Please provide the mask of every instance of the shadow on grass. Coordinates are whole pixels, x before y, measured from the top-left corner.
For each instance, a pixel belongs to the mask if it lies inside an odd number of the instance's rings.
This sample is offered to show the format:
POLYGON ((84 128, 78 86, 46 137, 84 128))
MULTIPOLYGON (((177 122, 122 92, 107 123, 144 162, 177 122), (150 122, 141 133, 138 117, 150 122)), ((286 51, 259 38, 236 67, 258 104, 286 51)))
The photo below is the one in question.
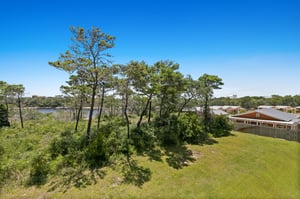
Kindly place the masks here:
POLYGON ((87 170, 84 168, 65 168, 62 172, 62 178, 59 179, 50 183, 50 187, 48 191, 53 191, 57 190, 61 191, 65 193, 66 191, 72 187, 81 188, 85 188, 90 185, 95 184, 96 184, 99 178, 102 179, 105 177, 106 173, 100 169, 93 169, 87 170))
MULTIPOLYGON (((187 148, 188 147, 184 145, 181 145, 177 146, 172 146, 164 147, 166 158, 168 165, 176 169, 181 169, 186 166, 188 166, 196 160, 199 155, 197 152, 197 154, 193 154, 193 151, 187 148)), ((198 144, 201 145, 211 145, 216 144, 219 142, 218 141, 212 138, 208 138, 205 142, 201 143, 198 144)))
POLYGON ((162 162, 162 156, 164 155, 160 149, 153 149, 155 148, 148 150, 144 153, 149 157, 150 162, 151 161, 157 161, 162 162))
POLYGON ((40 187, 45 184, 47 183, 48 176, 47 173, 37 173, 39 174, 30 175, 30 176, 26 183, 27 186, 31 186, 36 185, 34 186, 40 187))
POLYGON ((180 146, 173 146, 165 147, 166 160, 169 166, 170 166, 176 169, 181 169, 185 166, 188 166, 190 163, 195 161, 195 159, 191 150, 189 150, 186 146, 182 145, 180 146))
POLYGON ((132 184, 136 186, 141 187, 144 183, 149 181, 151 178, 152 173, 150 169, 138 165, 136 160, 133 160, 129 158, 128 157, 126 163, 125 161, 122 168, 123 178, 124 176, 123 182, 128 184, 132 184))
POLYGON ((218 141, 212 138, 209 138, 202 144, 207 145, 211 145, 219 143, 218 142, 218 141))
POLYGON ((231 132, 229 135, 230 136, 237 136, 237 135, 231 132))

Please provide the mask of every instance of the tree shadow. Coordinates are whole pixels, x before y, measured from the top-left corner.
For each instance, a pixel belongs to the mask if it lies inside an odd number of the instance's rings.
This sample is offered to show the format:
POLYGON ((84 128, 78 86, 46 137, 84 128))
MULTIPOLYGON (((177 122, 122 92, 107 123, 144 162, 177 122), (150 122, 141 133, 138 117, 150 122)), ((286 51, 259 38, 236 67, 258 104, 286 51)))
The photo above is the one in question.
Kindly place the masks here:
POLYGON ((179 146, 171 146, 165 147, 165 153, 167 157, 166 160, 169 166, 170 166, 176 169, 181 169, 186 166, 188 166, 188 165, 196 160, 193 156, 193 152, 185 146, 183 145, 179 146))
POLYGON ((30 176, 26 183, 27 186, 34 186, 34 185, 38 187, 42 187, 41 186, 46 184, 47 182, 48 176, 47 174, 48 173, 44 174, 30 175, 30 176))
POLYGON ((69 189, 73 187, 80 188, 85 188, 90 185, 95 184, 97 183, 98 179, 102 179, 106 176, 106 172, 100 169, 85 169, 81 168, 77 169, 71 168, 66 168, 65 170, 61 172, 62 174, 62 179, 56 180, 50 183, 50 187, 48 190, 49 192, 52 191, 58 190, 64 193, 69 189))
POLYGON ((162 161, 162 156, 164 155, 161 151, 160 149, 153 149, 155 148, 148 150, 144 153, 149 157, 149 158, 150 161, 154 161, 152 160, 162 162, 163 160, 162 161))
POLYGON ((124 179, 123 178, 123 183, 133 184, 134 185, 140 187, 146 182, 147 182, 151 179, 152 173, 150 169, 138 165, 136 160, 133 160, 129 158, 127 158, 127 161, 123 163, 122 171, 124 179))
POLYGON ((211 145, 219 143, 218 141, 212 138, 209 138, 202 144, 211 145))

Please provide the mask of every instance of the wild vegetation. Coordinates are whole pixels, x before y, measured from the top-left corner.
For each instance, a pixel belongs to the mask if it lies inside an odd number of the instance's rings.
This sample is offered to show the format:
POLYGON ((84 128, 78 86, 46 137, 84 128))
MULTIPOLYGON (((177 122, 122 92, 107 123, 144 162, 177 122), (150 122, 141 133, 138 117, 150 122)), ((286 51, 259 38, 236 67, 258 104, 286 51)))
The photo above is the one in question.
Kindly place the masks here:
MULTIPOLYGON (((126 65, 111 65, 110 56, 106 51, 114 46, 114 37, 104 33, 98 27, 87 31, 82 28, 71 27, 73 45, 54 62, 49 62, 50 65, 70 73, 70 78, 66 86, 61 87, 62 92, 72 100, 66 105, 73 110, 69 121, 53 115, 39 115, 30 109, 22 110, 22 97, 25 88, 21 85, 11 85, 5 82, 1 82, 1 119, 1 126, 6 126, 9 118, 12 126, 1 130, 1 135, 5 135, 7 141, 11 141, 12 146, 3 144, 2 157, 1 177, 4 183, 16 178, 22 178, 21 184, 28 186, 46 184, 51 177, 60 176, 70 176, 87 171, 92 171, 108 165, 112 166, 124 160, 129 169, 147 174, 148 170, 143 168, 139 169, 132 157, 135 154, 148 154, 158 149, 170 147, 182 147, 186 144, 198 144, 205 143, 210 135, 230 135, 231 127, 228 123, 228 128, 221 134, 214 133, 222 124, 218 121, 229 123, 225 118, 219 120, 210 116, 208 103, 213 95, 213 89, 220 89, 223 84, 222 79, 214 75, 205 74, 197 80, 193 80, 190 76, 184 77, 179 71, 179 65, 171 61, 158 61, 152 67, 142 61, 132 61, 126 65), (203 100, 205 104, 204 119, 195 113, 183 113, 184 109, 189 106, 192 102, 201 104, 203 100), (87 121, 82 118, 83 103, 90 105, 87 121), (18 107, 19 119, 15 116, 16 107, 18 107), (95 118, 93 112, 97 106, 98 113, 95 118), (111 111, 104 111, 105 104, 111 111), (18 119, 20 123, 21 131, 17 126, 18 119), (83 123, 87 122, 86 129, 83 123)), ((1 144, 5 137, 2 137, 1 144)))
MULTIPOLYGON (((220 89, 223 84, 222 79, 215 75, 204 74, 195 80, 189 75, 185 76, 179 72, 179 64, 169 61, 159 61, 150 66, 143 61, 132 61, 125 65, 117 64, 111 65, 110 55, 107 51, 114 46, 115 37, 105 34, 98 27, 88 30, 78 27, 71 27, 73 45, 68 50, 60 56, 57 61, 49 62, 51 66, 69 73, 70 77, 66 85, 61 86, 61 90, 64 95, 56 98, 42 98, 42 100, 53 100, 44 104, 51 104, 62 105, 69 108, 71 112, 58 112, 54 114, 42 114, 32 109, 23 109, 25 87, 21 85, 14 85, 1 81, 0 88, 0 159, 1 163, 0 172, 1 187, 6 197, 18 195, 18 191, 14 193, 11 188, 28 189, 47 187, 48 191, 61 196, 60 191, 65 192, 74 188, 82 188, 94 185, 106 178, 107 172, 117 176, 112 185, 117 186, 124 183, 128 186, 142 187, 160 174, 158 165, 165 167, 164 161, 172 168, 178 170, 188 166, 195 161, 195 156, 202 156, 198 147, 213 144, 219 142, 213 137, 231 136, 232 126, 228 119, 222 116, 211 115, 209 109, 215 89, 220 89), (184 111, 196 105, 204 107, 203 113, 184 111), (82 111, 85 105, 89 105, 89 113, 87 118, 83 117, 82 111), (94 113, 94 109, 98 109, 96 117, 94 113), (147 158, 156 163, 147 162, 147 158)), ((42 104, 40 97, 32 97, 36 104, 42 104)), ((224 145, 224 150, 220 149, 224 155, 231 152, 225 149, 229 146, 224 145)), ((207 154, 208 158, 213 160, 214 154, 207 154)), ((205 176, 202 170, 198 173, 205 176)), ((207 193, 209 197, 216 195, 207 193)), ((106 196, 118 197, 114 194, 106 196)), ((135 194, 127 193, 128 197, 135 194)), ((226 159, 224 163, 230 161, 226 159)))
MULTIPOLYGON (((212 198, 296 198, 300 197, 299 188, 298 168, 299 162, 299 144, 295 142, 234 132, 232 136, 220 138, 210 138, 206 144, 198 145, 187 145, 156 147, 143 152, 134 152, 130 158, 130 166, 122 152, 109 157, 104 154, 97 154, 97 160, 110 159, 100 167, 98 162, 93 162, 95 153, 83 160, 83 154, 101 148, 101 144, 95 145, 88 150, 80 151, 76 149, 81 147, 80 135, 74 133, 71 123, 59 122, 50 115, 44 115, 43 121, 25 121, 25 128, 15 127, 0 129, 0 140, 2 144, 1 155, 1 173, 2 183, 1 198, 95 198, 148 198, 154 195, 158 198, 196 198, 201 197, 212 198), (62 129, 69 129, 72 133, 72 141, 68 138, 70 133, 65 130, 62 134, 62 129)), ((79 130, 84 130, 84 123, 79 123, 79 130)), ((111 148, 110 151, 122 150, 121 144, 119 148, 111 148)))

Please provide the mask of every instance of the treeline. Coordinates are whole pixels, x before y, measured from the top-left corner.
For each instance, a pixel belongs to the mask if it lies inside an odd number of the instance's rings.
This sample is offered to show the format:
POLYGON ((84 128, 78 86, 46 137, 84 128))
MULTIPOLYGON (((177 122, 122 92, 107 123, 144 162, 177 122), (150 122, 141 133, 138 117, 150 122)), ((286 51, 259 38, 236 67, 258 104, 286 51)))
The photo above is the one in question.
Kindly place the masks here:
POLYGON ((22 108, 22 96, 24 95, 25 87, 21 84, 8 84, 7 82, 3 81, 0 80, 0 127, 5 126, 10 126, 10 124, 8 120, 9 112, 9 105, 12 104, 18 107, 19 113, 20 123, 22 128, 24 127, 23 123, 22 108))
POLYGON ((207 127, 210 118, 208 109, 210 100, 213 95, 213 89, 220 89, 223 84, 222 79, 214 75, 205 74, 197 79, 192 79, 190 75, 185 76, 179 72, 179 64, 169 61, 159 61, 150 66, 143 61, 132 61, 126 65, 118 64, 111 64, 111 56, 107 51, 114 47, 115 37, 102 32, 99 28, 93 28, 90 30, 85 30, 80 27, 71 27, 73 45, 67 51, 59 56, 58 60, 49 62, 50 65, 60 70, 68 72, 70 76, 66 86, 61 86, 61 91, 67 96, 72 97, 73 101, 72 103, 75 111, 76 130, 84 104, 89 104, 90 110, 88 118, 86 134, 89 141, 91 138, 91 132, 94 108, 98 108, 97 123, 97 129, 99 129, 102 120, 104 107, 110 104, 110 110, 114 109, 121 110, 121 114, 125 120, 128 137, 130 137, 130 127, 129 114, 134 112, 138 118, 135 126, 139 128, 142 122, 150 123, 154 117, 164 120, 175 114, 178 118, 185 108, 193 104, 201 104, 205 107, 204 114, 204 123, 207 127))
MULTIPOLYGON (((105 34, 98 27, 86 31, 81 27, 71 29, 73 35, 72 39, 73 43, 69 50, 59 56, 58 60, 48 63, 53 67, 70 73, 68 84, 60 87, 65 97, 59 96, 55 98, 43 98, 35 97, 31 98, 36 103, 47 107, 52 103, 56 106, 66 106, 73 109, 74 129, 67 128, 60 130, 60 135, 50 140, 48 147, 44 147, 31 161, 28 184, 43 184, 48 175, 67 175, 61 171, 103 166, 114 162, 121 157, 125 157, 126 162, 130 168, 134 168, 134 162, 131 157, 135 151, 142 154, 147 154, 159 147, 165 149, 170 146, 181 147, 186 144, 205 144, 211 136, 217 137, 230 135, 232 126, 226 117, 218 116, 212 116, 209 109, 214 90, 220 89, 223 84, 222 79, 215 75, 204 74, 195 80, 189 75, 185 76, 179 72, 179 64, 169 61, 158 61, 151 66, 143 61, 132 61, 127 64, 111 64, 111 57, 106 51, 114 46, 115 37, 105 34), (186 107, 203 106, 203 113, 185 113, 186 107), (85 105, 89 105, 89 114, 87 120, 82 120, 82 110, 85 105), (93 113, 96 108, 98 112, 96 118, 93 113), (46 103, 39 103, 43 100, 50 100, 46 103), (103 112, 104 109, 109 110, 108 114, 103 112), (87 122, 86 127, 79 125, 87 122), (60 105, 59 101, 63 101, 60 105)), ((5 99, 18 99, 19 104, 26 103, 31 106, 35 104, 21 98, 24 91, 23 92, 9 95, 3 99, 5 105, 5 99)), ((2 87, 1 93, 7 93, 6 87, 2 87)), ((52 120, 47 114, 48 119, 41 122, 45 123, 52 120)), ((181 166, 185 162, 180 160, 177 165, 181 166)), ((42 133, 49 131, 41 128, 42 133)), ((2 179, 6 177, 2 171, 2 179)), ((28 125, 29 130, 33 125, 28 125)), ((38 128, 35 133, 40 133, 38 128)), ((19 105, 21 114, 21 105, 19 105)))
MULTIPOLYGON (((86 137, 89 143, 93 140, 92 135, 92 129, 100 130, 104 114, 103 109, 109 110, 108 117, 114 116, 120 116, 123 118, 128 140, 131 136, 133 127, 140 130, 142 124, 160 127, 156 130, 167 129, 164 136, 171 137, 168 131, 175 132, 171 126, 176 126, 185 108, 197 106, 203 106, 203 120, 199 124, 203 125, 204 130, 200 132, 206 139, 211 130, 210 123, 212 119, 209 108, 214 89, 220 89, 223 84, 222 79, 215 75, 204 74, 197 79, 193 79, 190 75, 185 76, 179 72, 179 64, 169 61, 159 61, 150 66, 143 61, 132 61, 125 65, 121 64, 112 64, 111 56, 107 51, 114 47, 115 37, 109 35, 94 27, 89 30, 85 30, 80 27, 71 27, 73 45, 64 53, 60 54, 59 59, 48 64, 60 70, 67 71, 70 75, 67 85, 61 86, 61 90, 64 95, 55 97, 41 97, 35 96, 31 98, 22 98, 24 93, 25 88, 21 85, 13 85, 3 82, 0 88, 0 93, 2 98, 0 103, 5 104, 9 116, 9 105, 13 108, 16 104, 19 108, 21 124, 23 128, 22 110, 22 106, 35 107, 68 107, 74 110, 73 118, 75 122, 75 131, 77 131, 79 122, 82 118, 82 111, 84 106, 89 106, 89 111, 86 130, 86 137), (96 108, 98 112, 96 119, 93 113, 96 108), (130 121, 131 114, 137 119, 130 121)), ((180 139, 179 137, 174 135, 173 138, 180 139)))
POLYGON ((24 107, 39 107, 43 108, 48 107, 54 108, 59 107, 63 107, 71 103, 72 99, 69 97, 68 97, 60 95, 52 97, 40 96, 24 97, 23 100, 24 107))
MULTIPOLYGON (((295 107, 300 106, 300 95, 287 95, 285 96, 273 95, 269 97, 255 96, 248 96, 237 98, 225 97, 211 98, 211 105, 218 105, 222 106, 226 105, 239 106, 246 108, 256 108, 261 105, 267 105, 274 106, 279 105, 295 107)), ((59 95, 52 97, 39 96, 27 97, 23 97, 23 103, 24 107, 50 107, 54 108, 59 107, 65 107, 67 108, 71 106, 74 100, 74 98, 70 96, 59 95)), ((120 102, 121 100, 117 98, 113 95, 107 95, 106 100, 105 109, 112 112, 111 107, 112 102, 116 104, 121 104, 120 102)), ((134 98, 132 98, 129 103, 129 110, 135 111, 136 107, 135 105, 139 102, 134 98)), ((88 101, 84 101, 83 107, 88 107, 89 105, 88 101)), ((200 106, 196 103, 192 103, 194 106, 200 106)))
POLYGON ((252 96, 247 96, 239 98, 222 97, 218 98, 214 98, 211 100, 211 104, 214 105, 218 105, 222 106, 225 105, 229 105, 240 106, 247 109, 254 109, 261 105, 267 105, 274 106, 279 105, 295 107, 300 106, 300 95, 293 95, 295 96, 289 95, 284 96, 274 95, 270 96, 272 97, 252 96))

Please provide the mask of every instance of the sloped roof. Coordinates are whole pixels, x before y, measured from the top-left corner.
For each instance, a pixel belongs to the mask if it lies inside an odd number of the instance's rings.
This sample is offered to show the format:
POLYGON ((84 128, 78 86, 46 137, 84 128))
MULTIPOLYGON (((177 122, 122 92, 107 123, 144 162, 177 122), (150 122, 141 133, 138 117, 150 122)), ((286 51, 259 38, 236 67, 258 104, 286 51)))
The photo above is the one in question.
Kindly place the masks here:
POLYGON ((291 108, 291 106, 280 105, 276 105, 278 106, 275 106, 275 108, 280 109, 291 108))
MULTIPOLYGON (((228 113, 224 111, 217 109, 210 109, 210 113, 216 115, 228 115, 228 113)), ((196 107, 194 108, 188 108, 183 110, 183 111, 198 112, 203 112, 204 110, 204 108, 202 107, 196 107)))
POLYGON ((280 111, 275 109, 270 108, 268 109, 261 109, 257 110, 257 112, 273 117, 280 120, 286 121, 290 121, 296 118, 293 114, 280 111))
POLYGON ((241 117, 246 114, 252 113, 254 112, 259 113, 275 118, 279 120, 288 122, 289 121, 295 121, 297 119, 295 115, 270 108, 267 108, 263 109, 259 109, 245 113, 235 115, 232 117, 241 117))
POLYGON ((233 106, 229 105, 225 105, 221 108, 226 109, 231 109, 229 108, 234 109, 238 109, 242 107, 238 106, 233 106))
POLYGON ((224 111, 217 109, 211 109, 210 112, 215 115, 228 115, 228 113, 224 111))
POLYGON ((266 105, 261 105, 257 107, 259 108, 258 109, 271 108, 275 107, 274 106, 266 105))
POLYGON ((226 105, 222 106, 210 106, 210 109, 223 109, 223 110, 231 108, 232 109, 237 109, 242 108, 240 106, 226 105))

